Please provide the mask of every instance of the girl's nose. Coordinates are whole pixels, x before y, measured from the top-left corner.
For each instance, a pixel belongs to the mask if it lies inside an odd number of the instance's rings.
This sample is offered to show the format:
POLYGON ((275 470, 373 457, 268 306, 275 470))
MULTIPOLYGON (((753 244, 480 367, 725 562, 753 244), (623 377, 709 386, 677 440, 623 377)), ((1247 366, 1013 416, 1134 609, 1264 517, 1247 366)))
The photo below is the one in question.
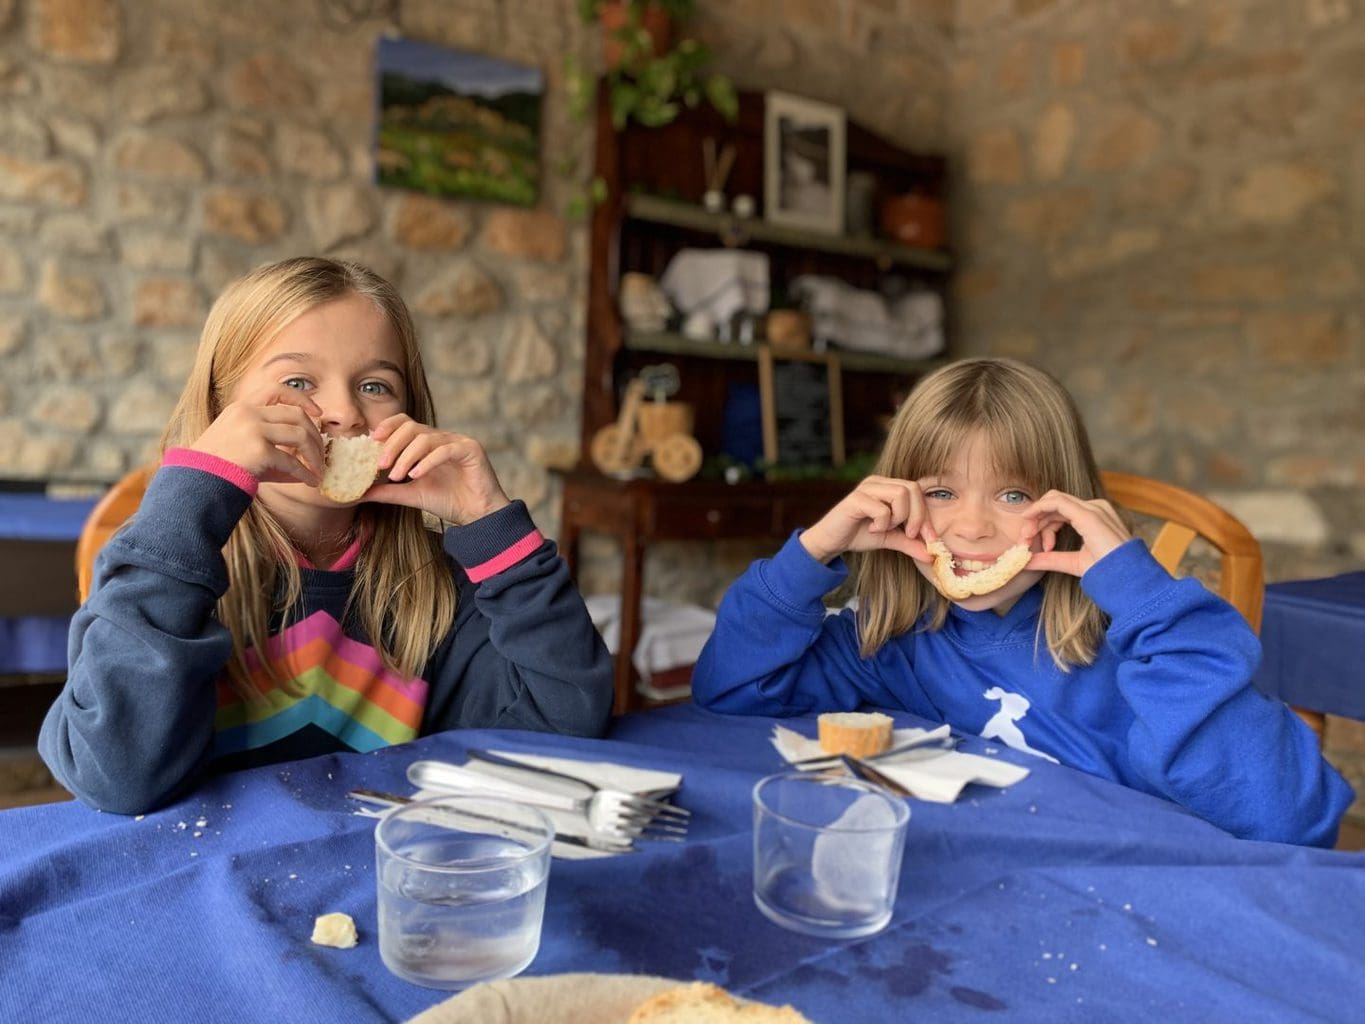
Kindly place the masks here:
POLYGON ((987 507, 975 502, 963 501, 956 510, 953 522, 953 531, 965 539, 974 539, 987 537, 994 533, 994 522, 987 507))
POLYGON ((340 390, 323 394, 319 393, 314 399, 323 411, 320 424, 325 432, 347 435, 365 430, 367 425, 363 412, 354 394, 340 390))

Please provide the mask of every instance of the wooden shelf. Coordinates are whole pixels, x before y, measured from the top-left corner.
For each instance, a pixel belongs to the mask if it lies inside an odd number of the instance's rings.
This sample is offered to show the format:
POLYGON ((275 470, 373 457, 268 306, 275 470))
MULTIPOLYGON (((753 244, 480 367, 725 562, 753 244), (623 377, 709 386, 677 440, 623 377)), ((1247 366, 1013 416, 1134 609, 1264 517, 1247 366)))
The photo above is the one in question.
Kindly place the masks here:
POLYGON ((800 249, 814 250, 844 256, 865 258, 885 266, 898 265, 945 273, 953 268, 952 256, 945 251, 914 248, 880 239, 843 236, 773 224, 759 218, 739 218, 727 213, 712 213, 696 205, 646 194, 636 193, 626 196, 625 207, 627 216, 645 222, 663 224, 716 235, 728 247, 738 247, 751 241, 800 249))
MULTIPOLYGON (((674 332, 646 332, 626 329, 623 336, 624 348, 631 350, 702 358, 757 362, 758 345, 696 340, 674 332)), ((946 358, 913 360, 878 354, 848 350, 838 350, 841 367, 846 371, 859 372, 877 372, 897 374, 921 374, 948 363, 946 358)))

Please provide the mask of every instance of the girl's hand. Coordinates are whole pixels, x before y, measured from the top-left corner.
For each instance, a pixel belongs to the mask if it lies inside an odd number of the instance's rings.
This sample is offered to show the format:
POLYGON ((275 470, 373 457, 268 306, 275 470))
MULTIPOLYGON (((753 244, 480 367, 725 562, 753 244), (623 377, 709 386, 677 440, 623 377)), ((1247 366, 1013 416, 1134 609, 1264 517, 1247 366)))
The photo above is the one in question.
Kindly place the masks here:
POLYGON ((895 550, 925 563, 931 560, 924 543, 935 538, 926 513, 922 491, 916 482, 879 476, 869 476, 813 526, 801 533, 800 541, 813 558, 826 563, 845 552, 886 549, 895 550))
POLYGON ((371 434, 385 445, 379 461, 382 477, 366 494, 364 500, 418 508, 449 523, 464 525, 510 504, 481 445, 467 436, 439 431, 416 421, 405 414, 397 414, 382 421, 371 434))
POLYGON ((310 486, 318 486, 324 467, 323 439, 315 421, 322 416, 322 410, 306 395, 296 390, 272 387, 262 392, 230 402, 190 448, 222 458, 241 467, 261 482, 302 482, 310 486))
POLYGON ((1020 540, 1027 543, 1037 536, 1042 538, 1042 551, 1035 552, 1027 566, 1029 570, 1056 571, 1080 577, 1096 562, 1132 537, 1119 515, 1108 501, 1100 499, 1085 501, 1063 492, 1052 489, 1035 501, 1025 514, 1029 522, 1020 540), (1075 551, 1054 550, 1058 531, 1068 525, 1081 537, 1082 547, 1075 551))

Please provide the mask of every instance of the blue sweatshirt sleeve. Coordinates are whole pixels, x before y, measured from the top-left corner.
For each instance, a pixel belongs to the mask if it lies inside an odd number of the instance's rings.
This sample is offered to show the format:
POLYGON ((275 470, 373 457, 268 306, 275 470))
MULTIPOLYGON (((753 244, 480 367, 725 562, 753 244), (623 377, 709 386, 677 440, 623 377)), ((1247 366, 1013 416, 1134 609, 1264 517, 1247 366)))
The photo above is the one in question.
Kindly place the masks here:
POLYGON ((1126 739, 1132 766, 1156 790, 1238 837, 1329 847, 1334 843, 1340 818, 1353 798, 1352 789, 1322 757, 1314 734, 1288 707, 1261 694, 1250 682, 1260 657, 1260 641, 1236 609, 1193 579, 1172 579, 1150 555, 1142 541, 1133 539, 1095 564, 1082 579, 1084 589, 1112 619, 1106 639, 1119 658, 1118 689, 1136 717, 1126 739))
POLYGON ((197 777, 210 754, 216 701, 215 683, 231 653, 231 638, 215 617, 216 602, 229 585, 221 549, 252 500, 246 492, 216 476, 193 468, 166 466, 153 475, 137 514, 106 544, 96 559, 91 594, 73 618, 68 639, 68 680, 44 720, 39 737, 39 753, 58 781, 83 801, 101 809, 126 814, 145 812, 175 797, 197 777))
POLYGON ((887 645, 871 659, 861 658, 855 619, 851 610, 828 616, 821 599, 845 580, 848 572, 841 559, 827 566, 811 557, 794 533, 773 558, 755 561, 728 590, 719 607, 716 624, 692 673, 693 699, 702 706, 719 712, 784 716, 819 711, 853 710, 864 705, 907 709, 929 718, 939 717, 913 675, 913 633, 887 645))
POLYGON ((542 539, 526 556, 473 583, 467 570, 498 563, 503 554, 539 536, 522 501, 515 502, 470 524, 447 529, 444 546, 456 561, 460 604, 454 628, 429 665, 431 689, 422 728, 423 734, 455 728, 512 728, 590 736, 603 735, 608 724, 613 697, 613 664, 583 601, 553 543, 542 539))

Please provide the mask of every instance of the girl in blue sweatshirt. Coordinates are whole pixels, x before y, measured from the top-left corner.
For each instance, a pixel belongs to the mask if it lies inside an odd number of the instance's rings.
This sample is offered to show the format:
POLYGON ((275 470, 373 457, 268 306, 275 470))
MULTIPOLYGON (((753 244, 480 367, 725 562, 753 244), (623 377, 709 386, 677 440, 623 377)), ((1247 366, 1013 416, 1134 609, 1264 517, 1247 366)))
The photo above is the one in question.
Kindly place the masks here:
POLYGON ((392 286, 359 264, 302 257, 261 268, 229 287, 211 309, 190 377, 163 438, 162 459, 137 513, 99 553, 90 595, 72 621, 67 683, 41 726, 39 751, 59 782, 94 807, 125 813, 142 812, 181 795, 205 773, 341 751, 366 751, 455 727, 508 727, 598 736, 606 728, 612 699, 611 662, 561 558, 532 522, 524 504, 507 498, 479 442, 438 428, 410 314, 392 286), (359 501, 338 503, 319 492, 326 438, 368 435, 382 443, 379 478, 359 501), (424 517, 451 525, 441 534, 426 528, 424 517))
POLYGON ((1314 734, 1286 706, 1263 696, 1249 684, 1260 655, 1259 641, 1239 612, 1194 579, 1173 579, 1129 532, 1107 500, 1083 424, 1071 398, 1056 379, 1010 359, 974 359, 953 363, 923 379, 897 413, 874 473, 813 526, 794 535, 773 559, 757 561, 724 596, 715 630, 693 671, 693 696, 716 711, 783 716, 872 706, 899 708, 1179 803, 1236 836, 1330 846, 1353 791, 1321 756, 1314 734), (856 610, 826 617, 822 598, 846 580, 845 553, 857 553, 856 610), (952 555, 939 583, 933 567, 937 541, 952 555), (1024 568, 1002 583, 1011 547, 1024 568))

